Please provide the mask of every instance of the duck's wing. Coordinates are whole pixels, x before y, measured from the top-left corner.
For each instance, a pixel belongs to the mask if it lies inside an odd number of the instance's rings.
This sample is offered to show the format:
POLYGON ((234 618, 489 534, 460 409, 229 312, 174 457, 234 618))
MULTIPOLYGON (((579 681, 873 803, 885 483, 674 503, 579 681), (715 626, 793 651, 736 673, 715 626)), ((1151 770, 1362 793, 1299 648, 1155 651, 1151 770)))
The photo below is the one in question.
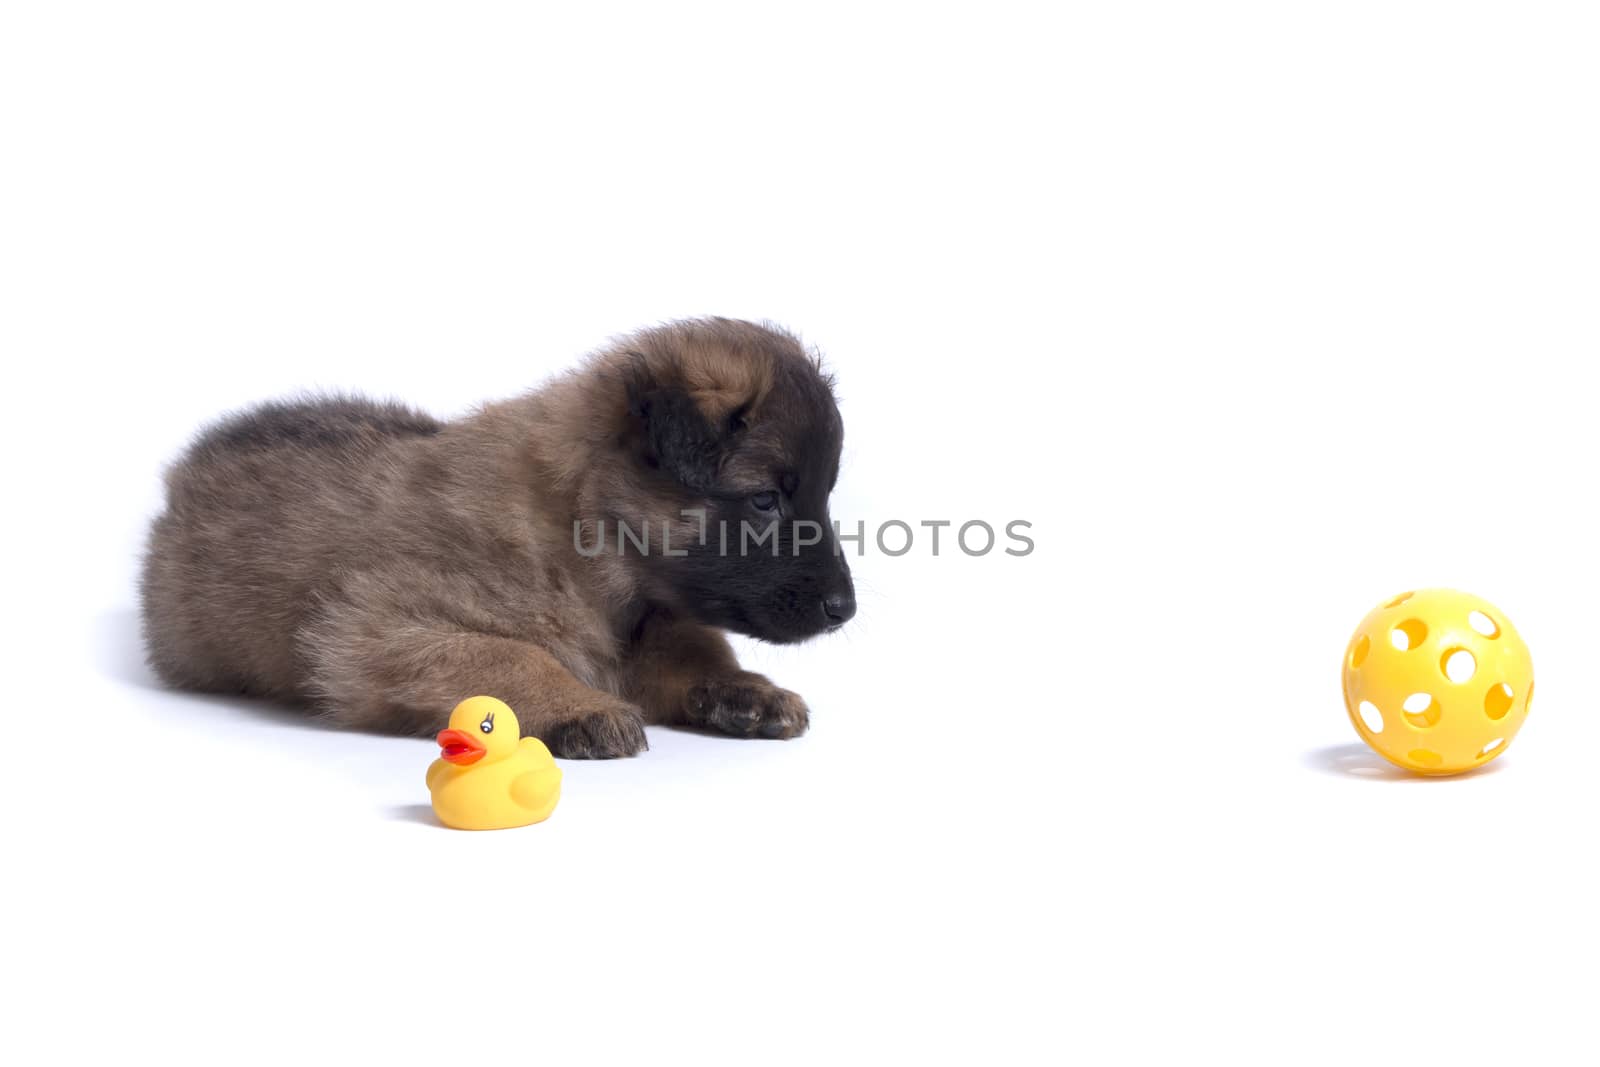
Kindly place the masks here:
POLYGON ((427 787, 431 793, 440 781, 445 770, 451 766, 448 762, 442 759, 437 759, 428 766, 425 781, 427 787))
POLYGON ((520 806, 526 809, 536 809, 548 804, 553 793, 559 790, 562 773, 556 766, 523 772, 511 781, 511 798, 520 806))

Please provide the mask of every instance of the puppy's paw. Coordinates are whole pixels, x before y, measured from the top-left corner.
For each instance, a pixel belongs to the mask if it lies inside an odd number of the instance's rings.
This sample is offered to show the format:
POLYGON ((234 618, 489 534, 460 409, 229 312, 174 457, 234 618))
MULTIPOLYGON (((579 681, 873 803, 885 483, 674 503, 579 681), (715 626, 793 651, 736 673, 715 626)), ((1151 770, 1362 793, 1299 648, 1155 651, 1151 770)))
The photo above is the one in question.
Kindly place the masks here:
POLYGON ((583 711, 538 730, 537 735, 556 757, 572 759, 603 759, 635 756, 648 748, 642 713, 632 705, 620 704, 615 708, 583 711))
POLYGON ((806 731, 809 721, 808 707, 796 693, 776 686, 762 676, 745 673, 726 680, 713 681, 693 687, 688 694, 687 716, 691 723, 734 736, 786 739, 798 736, 806 731))

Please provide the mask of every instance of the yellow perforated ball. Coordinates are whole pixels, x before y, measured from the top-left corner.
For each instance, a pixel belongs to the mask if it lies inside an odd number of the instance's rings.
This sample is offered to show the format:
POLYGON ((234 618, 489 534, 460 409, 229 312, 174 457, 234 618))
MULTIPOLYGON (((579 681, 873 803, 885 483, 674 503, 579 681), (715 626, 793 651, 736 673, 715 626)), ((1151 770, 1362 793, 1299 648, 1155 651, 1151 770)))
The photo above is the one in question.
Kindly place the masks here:
POLYGON ((1374 608, 1358 626, 1347 647, 1343 667, 1343 692, 1350 719, 1363 740, 1390 762, 1421 775, 1449 775, 1471 770, 1502 755, 1527 717, 1535 683, 1529 651, 1505 615, 1483 599, 1455 590, 1429 589, 1401 594, 1374 608))

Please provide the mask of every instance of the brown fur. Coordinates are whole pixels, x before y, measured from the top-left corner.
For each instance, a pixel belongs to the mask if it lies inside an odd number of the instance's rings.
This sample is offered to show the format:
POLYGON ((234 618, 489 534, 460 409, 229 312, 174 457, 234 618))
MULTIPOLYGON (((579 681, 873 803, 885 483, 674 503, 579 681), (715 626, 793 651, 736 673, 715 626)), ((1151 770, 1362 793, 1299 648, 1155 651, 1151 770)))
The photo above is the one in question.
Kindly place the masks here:
POLYGON ((839 424, 828 382, 793 337, 771 328, 718 318, 678 323, 630 337, 541 389, 447 424, 394 404, 339 398, 262 406, 206 430, 167 475, 167 509, 154 523, 141 586, 149 660, 163 679, 179 687, 255 694, 313 707, 336 725, 426 736, 442 728, 454 703, 479 692, 501 697, 516 710, 523 729, 568 758, 632 755, 645 747, 644 723, 691 724, 747 736, 792 737, 806 730, 809 714, 799 697, 739 667, 719 623, 775 640, 795 640, 838 624, 854 610, 847 568, 836 551, 762 561, 638 557, 615 548, 589 559, 574 549, 574 521, 592 535, 604 522, 673 523, 675 540, 696 528, 680 509, 707 505, 737 516, 750 495, 784 482, 783 515, 826 514, 826 494, 837 471, 839 424))

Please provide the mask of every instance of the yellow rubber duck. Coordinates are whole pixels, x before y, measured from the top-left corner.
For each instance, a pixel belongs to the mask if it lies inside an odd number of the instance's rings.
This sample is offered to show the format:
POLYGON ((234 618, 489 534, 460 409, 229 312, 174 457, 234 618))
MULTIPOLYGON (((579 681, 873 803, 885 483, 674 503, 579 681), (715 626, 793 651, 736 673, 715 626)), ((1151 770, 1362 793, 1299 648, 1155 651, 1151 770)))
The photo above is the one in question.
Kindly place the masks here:
POLYGON ((451 714, 448 727, 436 736, 442 755, 427 768, 426 780, 435 813, 443 824, 452 828, 480 830, 516 827, 544 821, 559 801, 562 774, 545 745, 534 737, 521 738, 518 721, 508 705, 490 696, 475 696, 458 704, 451 714))

